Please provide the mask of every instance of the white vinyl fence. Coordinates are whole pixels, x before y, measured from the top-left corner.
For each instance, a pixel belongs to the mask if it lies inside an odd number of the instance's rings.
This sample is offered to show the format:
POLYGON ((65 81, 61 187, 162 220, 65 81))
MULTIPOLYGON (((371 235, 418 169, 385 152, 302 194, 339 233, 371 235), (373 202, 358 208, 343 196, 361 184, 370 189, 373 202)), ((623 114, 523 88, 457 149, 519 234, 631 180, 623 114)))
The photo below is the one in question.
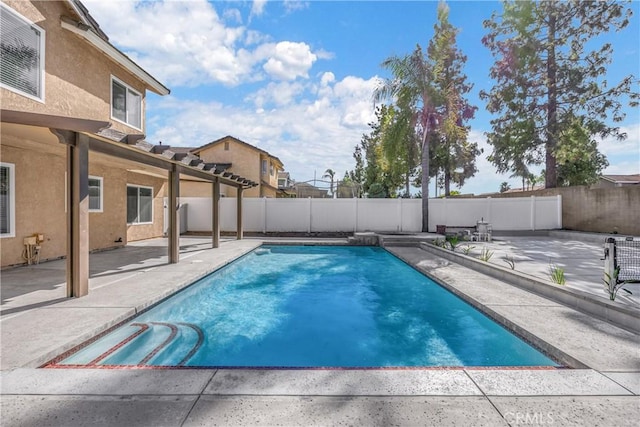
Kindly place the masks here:
MULTIPOLYGON (((420 232, 422 218, 421 199, 297 199, 245 198, 243 202, 243 229, 248 232, 299 232, 303 233, 372 231, 387 232, 420 232)), ((429 199, 429 231, 435 231, 438 224, 453 227, 474 227, 477 221, 483 219, 492 224, 494 230, 534 230, 562 228, 561 196, 543 197, 464 199, 429 199)), ((193 232, 210 232, 212 228, 211 210, 212 204, 210 198, 181 197, 179 202, 188 208, 180 211, 187 214, 186 229, 193 232)), ((221 198, 220 203, 220 231, 236 232, 236 198, 221 198)))

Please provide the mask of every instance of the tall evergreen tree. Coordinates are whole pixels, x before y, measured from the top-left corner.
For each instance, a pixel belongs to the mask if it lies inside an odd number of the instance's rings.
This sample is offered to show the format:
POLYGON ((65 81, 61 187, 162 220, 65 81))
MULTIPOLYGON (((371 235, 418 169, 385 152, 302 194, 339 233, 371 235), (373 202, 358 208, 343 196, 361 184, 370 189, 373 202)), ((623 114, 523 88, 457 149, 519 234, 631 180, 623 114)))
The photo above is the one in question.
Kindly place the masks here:
POLYGON ((475 163, 476 158, 480 153, 476 144, 468 142, 469 127, 464 124, 474 117, 477 107, 471 105, 466 98, 472 87, 463 71, 467 58, 457 47, 456 42, 458 31, 449 21, 449 7, 442 1, 438 6, 438 21, 434 27, 434 35, 428 44, 428 57, 433 64, 434 70, 434 84, 443 97, 443 103, 437 110, 442 123, 434 133, 432 154, 433 164, 432 175, 442 171, 445 195, 449 197, 451 181, 461 187, 466 179, 473 176, 477 170, 475 163))
POLYGON ((638 106, 638 93, 631 90, 636 78, 630 75, 617 84, 610 86, 604 76, 614 48, 607 42, 592 50, 598 36, 607 32, 620 30, 627 26, 632 11, 619 1, 557 1, 527 1, 504 1, 502 14, 495 14, 483 24, 489 31, 482 42, 491 50, 496 60, 489 75, 497 81, 490 93, 480 93, 487 102, 488 111, 500 115, 491 122, 493 129, 488 135, 489 143, 493 145, 492 161, 500 171, 512 170, 513 163, 517 158, 533 163, 545 163, 545 186, 549 189, 558 185, 558 146, 561 134, 570 127, 574 116, 582 117, 584 129, 591 135, 625 137, 616 124, 624 120, 623 103, 628 99, 631 106, 638 106))

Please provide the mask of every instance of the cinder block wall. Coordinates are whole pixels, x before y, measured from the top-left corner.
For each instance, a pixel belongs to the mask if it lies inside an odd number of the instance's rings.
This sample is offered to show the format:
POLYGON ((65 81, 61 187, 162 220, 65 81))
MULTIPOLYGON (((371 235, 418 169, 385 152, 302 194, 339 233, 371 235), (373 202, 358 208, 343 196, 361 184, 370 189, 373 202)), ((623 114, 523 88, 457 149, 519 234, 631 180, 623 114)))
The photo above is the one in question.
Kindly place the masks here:
POLYGON ((564 229, 590 232, 613 233, 640 236, 640 185, 622 187, 608 188, 592 188, 585 186, 565 187, 532 191, 506 193, 493 195, 491 197, 517 197, 562 195, 562 216, 564 229))

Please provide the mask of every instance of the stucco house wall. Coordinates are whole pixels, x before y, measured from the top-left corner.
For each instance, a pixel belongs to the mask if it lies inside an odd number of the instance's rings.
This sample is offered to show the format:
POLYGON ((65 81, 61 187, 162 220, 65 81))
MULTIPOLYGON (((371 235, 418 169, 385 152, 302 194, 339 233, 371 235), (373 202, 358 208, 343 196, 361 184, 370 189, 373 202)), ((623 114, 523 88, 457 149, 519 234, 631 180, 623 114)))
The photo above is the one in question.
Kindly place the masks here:
MULTIPOLYGON (((112 129, 128 134, 144 133, 145 99, 146 83, 83 39, 61 26, 61 16, 78 19, 63 1, 52 1, 2 0, 5 5, 44 30, 45 59, 44 100, 36 100, 5 88, 0 88, 0 101, 3 109, 48 115, 110 122, 112 129), (111 89, 112 75, 141 95, 142 127, 138 129, 111 117, 111 89)), ((47 128, 4 123, 0 128, 0 160, 14 169, 15 174, 14 235, 3 235, 0 239, 2 267, 26 263, 22 256, 25 238, 37 232, 45 235, 40 254, 40 260, 60 258, 66 256, 67 222, 66 203, 67 149, 47 128)), ((89 175, 102 177, 103 212, 89 212, 89 250, 96 250, 122 246, 130 241, 163 236, 163 200, 166 190, 166 172, 156 176, 132 172, 143 167, 112 156, 99 155, 89 152, 89 175), (153 187, 153 224, 127 225, 127 183, 153 187)))
POLYGON ((66 245, 65 187, 64 185, 66 161, 64 148, 61 144, 50 146, 45 149, 34 151, 18 148, 24 141, 4 132, 5 125, 3 123, 2 143, 0 147, 0 157, 3 163, 15 164, 15 237, 3 237, 0 242, 2 255, 1 259, 2 267, 26 262, 21 255, 24 249, 23 238, 36 233, 44 233, 45 240, 42 245, 40 259, 50 259, 65 255, 66 245))
POLYGON ((45 66, 44 103, 36 101, 5 88, 0 88, 3 108, 12 110, 96 120, 110 121, 113 129, 128 133, 144 133, 144 113, 140 130, 111 118, 111 75, 129 85, 142 96, 142 112, 145 108, 145 85, 125 69, 76 35, 61 27, 60 16, 72 17, 71 13, 62 2, 52 1, 31 2, 22 0, 3 0, 4 3, 40 27, 45 31, 45 66))

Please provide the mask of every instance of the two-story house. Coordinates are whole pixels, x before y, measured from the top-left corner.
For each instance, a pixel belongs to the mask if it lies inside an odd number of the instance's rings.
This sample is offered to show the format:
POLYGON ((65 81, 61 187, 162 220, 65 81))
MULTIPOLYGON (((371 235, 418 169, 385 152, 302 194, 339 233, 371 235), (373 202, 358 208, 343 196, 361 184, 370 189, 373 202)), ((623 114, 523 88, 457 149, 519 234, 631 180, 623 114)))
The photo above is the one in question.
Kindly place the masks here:
MULTIPOLYGON (((283 164, 279 158, 258 147, 231 136, 226 136, 190 151, 200 158, 203 162, 224 164, 229 172, 240 175, 258 183, 258 186, 244 192, 244 197, 276 197, 278 192, 278 173, 283 170, 283 164)), ((236 192, 232 187, 224 194, 229 197, 235 197, 236 192)), ((194 192, 193 196, 200 195, 194 192)))
MULTIPOLYGON (((68 293, 77 296, 87 293, 88 251, 122 246, 131 241, 163 236, 165 200, 177 205, 181 177, 187 176, 213 185, 214 194, 223 183, 239 189, 255 186, 254 182, 236 175, 217 173, 191 154, 170 152, 156 153, 155 147, 144 141, 146 92, 167 95, 170 90, 110 43, 108 38, 78 0, 48 1, 3 0, 0 4, 0 94, 1 98, 0 161, 0 233, 1 267, 67 257, 67 286, 81 285, 85 288, 68 293)), ((168 209, 170 262, 177 262, 178 252, 176 209, 168 209)))

